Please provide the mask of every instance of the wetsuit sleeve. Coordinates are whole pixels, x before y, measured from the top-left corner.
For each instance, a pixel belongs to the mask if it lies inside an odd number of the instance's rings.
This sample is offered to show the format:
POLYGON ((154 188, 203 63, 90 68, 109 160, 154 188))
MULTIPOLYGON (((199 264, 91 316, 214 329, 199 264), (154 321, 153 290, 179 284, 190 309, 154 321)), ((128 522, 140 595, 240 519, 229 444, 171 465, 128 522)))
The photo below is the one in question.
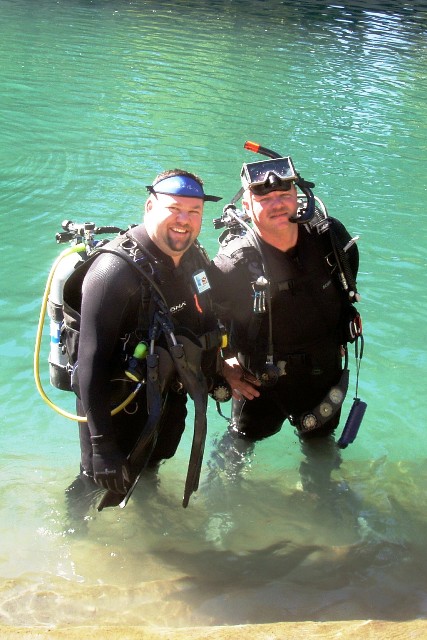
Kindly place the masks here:
POLYGON ((81 313, 81 321, 78 360, 79 383, 82 403, 88 419, 88 424, 91 435, 112 435, 112 428, 110 400, 110 381, 114 370, 117 366, 118 345, 120 337, 124 335, 129 316, 133 316, 135 325, 137 309, 135 302, 140 297, 140 281, 125 262, 116 256, 104 255, 99 257, 91 267, 84 280, 81 313))
POLYGON ((229 257, 218 254, 211 263, 208 272, 208 276, 212 289, 212 298, 215 311, 223 322, 231 318, 233 291, 236 289, 237 283, 234 266, 229 257))
POLYGON ((246 265, 242 264, 235 265, 230 257, 219 253, 213 260, 210 266, 209 275, 212 291, 215 313, 225 325, 229 339, 229 346, 224 351, 224 357, 231 357, 237 354, 233 337, 236 331, 245 330, 253 314, 253 295, 250 276, 246 265))
POLYGON ((211 263, 209 273, 209 278, 211 285, 215 311, 222 321, 229 321, 233 319, 243 322, 248 320, 252 313, 253 294, 251 282, 251 277, 246 264, 234 264, 231 258, 222 254, 218 254, 211 263))

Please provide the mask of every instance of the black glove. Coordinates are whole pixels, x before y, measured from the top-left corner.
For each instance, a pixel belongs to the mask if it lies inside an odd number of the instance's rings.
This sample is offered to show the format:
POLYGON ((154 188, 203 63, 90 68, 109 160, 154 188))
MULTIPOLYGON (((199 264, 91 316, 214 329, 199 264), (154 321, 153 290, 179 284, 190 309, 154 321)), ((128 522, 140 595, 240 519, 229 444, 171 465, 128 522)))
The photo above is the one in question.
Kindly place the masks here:
POLYGON ((130 487, 130 482, 129 471, 126 459, 119 450, 113 439, 100 435, 91 437, 92 448, 93 452, 93 465, 94 479, 97 484, 107 490, 110 490, 116 493, 125 495, 130 487))

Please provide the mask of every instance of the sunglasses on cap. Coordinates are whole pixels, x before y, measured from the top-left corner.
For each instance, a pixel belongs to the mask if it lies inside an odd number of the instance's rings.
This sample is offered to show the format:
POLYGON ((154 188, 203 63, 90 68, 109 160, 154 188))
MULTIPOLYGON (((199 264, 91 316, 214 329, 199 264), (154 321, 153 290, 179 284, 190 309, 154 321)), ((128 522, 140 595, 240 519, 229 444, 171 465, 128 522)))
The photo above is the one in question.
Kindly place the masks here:
POLYGON ((249 188, 254 195, 263 195, 276 190, 286 191, 290 190, 293 182, 299 178, 292 161, 291 157, 284 157, 243 164, 241 172, 242 187, 249 188))

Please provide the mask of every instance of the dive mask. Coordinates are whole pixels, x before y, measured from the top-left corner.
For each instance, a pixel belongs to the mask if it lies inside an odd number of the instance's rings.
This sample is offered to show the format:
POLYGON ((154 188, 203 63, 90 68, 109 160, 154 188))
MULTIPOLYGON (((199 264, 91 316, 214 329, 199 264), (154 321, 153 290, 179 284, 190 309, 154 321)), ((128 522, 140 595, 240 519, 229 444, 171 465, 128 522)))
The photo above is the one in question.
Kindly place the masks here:
POLYGON ((243 164, 241 172, 241 178, 243 189, 249 188, 254 195, 264 195, 276 190, 285 191, 290 190, 293 182, 299 179, 291 158, 289 157, 283 157, 243 164))

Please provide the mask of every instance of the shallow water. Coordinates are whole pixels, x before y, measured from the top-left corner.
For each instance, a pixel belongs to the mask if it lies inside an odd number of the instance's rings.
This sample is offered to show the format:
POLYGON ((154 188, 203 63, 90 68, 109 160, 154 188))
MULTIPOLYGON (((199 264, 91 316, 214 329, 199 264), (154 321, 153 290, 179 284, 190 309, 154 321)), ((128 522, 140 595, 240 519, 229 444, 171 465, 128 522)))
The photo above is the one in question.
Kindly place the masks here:
MULTIPOLYGON (((422 2, 341 3, 313 2, 186 2, 52 1, 0 0, 1 57, 0 146, 2 269, 0 354, 3 403, 0 464, 0 624, 45 626, 85 624, 199 626, 285 621, 373 619, 408 620, 426 616, 426 465, 425 322, 426 222, 421 210, 425 195, 426 44, 427 10, 422 2), (209 438, 200 488, 185 511, 180 505, 191 436, 189 427, 176 457, 161 467, 158 482, 145 477, 126 509, 97 512, 91 496, 73 499, 78 489, 64 493, 76 476, 79 454, 75 425, 53 412, 37 395, 32 374, 33 347, 40 303, 49 268, 60 250, 54 239, 63 219, 122 225, 140 221, 146 185, 159 170, 178 165, 202 174, 208 192, 224 195, 223 205, 236 193, 241 162, 251 157, 242 147, 248 138, 292 156, 301 175, 316 182, 316 192, 354 234, 360 235, 361 269, 359 280, 366 340, 358 391, 369 406, 357 441, 331 462, 331 450, 320 444, 308 460, 289 426, 248 453, 241 473, 214 465, 217 442, 226 422, 209 406, 209 438)), ((218 236, 210 221, 221 213, 221 207, 207 203, 201 241, 213 256, 218 236)), ((49 388, 45 365, 41 376, 51 399, 72 410, 72 397, 49 388)), ((351 386, 344 413, 350 409, 356 370, 351 359, 351 386)), ((47 330, 40 360, 47 361, 47 330)))

